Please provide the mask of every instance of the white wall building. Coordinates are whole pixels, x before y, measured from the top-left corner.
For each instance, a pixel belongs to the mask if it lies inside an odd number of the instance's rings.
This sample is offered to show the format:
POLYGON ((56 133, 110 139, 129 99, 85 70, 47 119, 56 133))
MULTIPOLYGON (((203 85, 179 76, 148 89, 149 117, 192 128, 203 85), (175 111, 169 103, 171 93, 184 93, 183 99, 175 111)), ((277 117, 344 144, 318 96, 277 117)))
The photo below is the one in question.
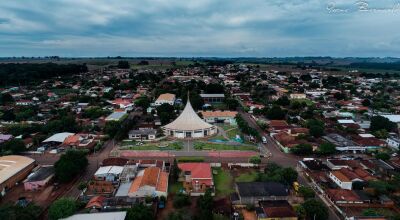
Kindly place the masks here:
POLYGON ((210 124, 202 120, 193 109, 190 103, 189 99, 182 113, 172 122, 162 127, 166 136, 178 138, 201 138, 213 135, 217 133, 217 129, 216 126, 210 124))
POLYGON ((167 104, 174 105, 176 98, 175 94, 165 93, 166 94, 161 94, 157 99, 155 102, 155 106, 159 106, 163 104, 167 104))

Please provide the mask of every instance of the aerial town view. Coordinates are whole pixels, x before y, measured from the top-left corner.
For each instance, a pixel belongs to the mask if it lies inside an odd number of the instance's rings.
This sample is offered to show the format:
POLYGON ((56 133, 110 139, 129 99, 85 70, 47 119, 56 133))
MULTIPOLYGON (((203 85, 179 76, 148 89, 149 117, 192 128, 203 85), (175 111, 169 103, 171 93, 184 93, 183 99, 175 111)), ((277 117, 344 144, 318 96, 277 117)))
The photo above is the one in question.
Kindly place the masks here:
POLYGON ((0 2, 0 220, 281 220, 400 220, 400 31, 400 1, 292 1, 264 0, 166 1, 154 0, 132 1, 69 1, 27 1, 0 2))

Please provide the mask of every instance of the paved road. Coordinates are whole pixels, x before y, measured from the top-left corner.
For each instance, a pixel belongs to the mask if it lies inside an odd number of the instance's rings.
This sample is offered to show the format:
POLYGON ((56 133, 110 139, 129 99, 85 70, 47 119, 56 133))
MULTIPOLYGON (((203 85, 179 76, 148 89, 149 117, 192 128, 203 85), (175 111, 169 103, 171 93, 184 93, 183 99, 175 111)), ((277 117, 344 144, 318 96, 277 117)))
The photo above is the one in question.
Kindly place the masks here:
MULTIPOLYGON (((269 153, 270 157, 269 156, 269 161, 273 162, 279 165, 286 167, 292 167, 296 168, 298 164, 298 161, 302 159, 301 157, 298 157, 292 154, 287 154, 281 151, 279 146, 276 143, 269 135, 269 134, 264 131, 259 127, 254 119, 251 115, 245 112, 238 108, 238 111, 246 122, 252 127, 256 129, 261 135, 267 137, 267 144, 260 145, 265 148, 264 151, 269 153)), ((318 198, 326 204, 328 208, 329 214, 329 220, 335 220, 340 219, 338 215, 334 212, 333 208, 330 203, 317 192, 318 198)), ((301 172, 299 172, 298 181, 300 184, 312 187, 309 181, 305 178, 301 172)))
POLYGON ((113 148, 115 144, 115 140, 110 140, 106 142, 105 143, 101 151, 89 155, 88 157, 88 161, 89 163, 85 171, 76 182, 63 196, 76 198, 80 195, 80 191, 77 187, 80 182, 86 182, 90 180, 98 169, 100 163, 105 159, 109 157, 110 153, 113 148))

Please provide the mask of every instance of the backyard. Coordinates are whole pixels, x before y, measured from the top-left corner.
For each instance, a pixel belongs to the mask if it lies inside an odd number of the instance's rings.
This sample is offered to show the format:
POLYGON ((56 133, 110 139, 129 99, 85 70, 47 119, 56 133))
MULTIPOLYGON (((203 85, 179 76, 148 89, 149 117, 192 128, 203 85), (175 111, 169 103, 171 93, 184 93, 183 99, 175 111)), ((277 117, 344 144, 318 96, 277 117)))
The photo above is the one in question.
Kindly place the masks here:
POLYGON ((221 168, 213 168, 213 175, 216 192, 216 195, 219 197, 224 197, 228 196, 232 193, 234 192, 233 182, 233 178, 230 173, 230 172, 221 168))

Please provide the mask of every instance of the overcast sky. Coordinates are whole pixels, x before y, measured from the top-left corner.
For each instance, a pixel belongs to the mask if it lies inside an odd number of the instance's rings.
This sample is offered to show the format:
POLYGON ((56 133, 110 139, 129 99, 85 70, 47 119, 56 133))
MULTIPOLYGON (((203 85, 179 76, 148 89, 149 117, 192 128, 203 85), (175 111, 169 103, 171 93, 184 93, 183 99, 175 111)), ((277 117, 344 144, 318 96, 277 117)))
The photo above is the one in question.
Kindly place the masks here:
POLYGON ((400 57, 400 0, 370 0, 364 3, 354 0, 338 0, 334 1, 320 0, 136 0, 1 0, 0 5, 0 56, 43 56, 50 55, 82 57, 87 56, 208 56, 235 57, 239 56, 258 57, 309 56, 334 56, 338 57, 349 56, 391 56, 400 57))

